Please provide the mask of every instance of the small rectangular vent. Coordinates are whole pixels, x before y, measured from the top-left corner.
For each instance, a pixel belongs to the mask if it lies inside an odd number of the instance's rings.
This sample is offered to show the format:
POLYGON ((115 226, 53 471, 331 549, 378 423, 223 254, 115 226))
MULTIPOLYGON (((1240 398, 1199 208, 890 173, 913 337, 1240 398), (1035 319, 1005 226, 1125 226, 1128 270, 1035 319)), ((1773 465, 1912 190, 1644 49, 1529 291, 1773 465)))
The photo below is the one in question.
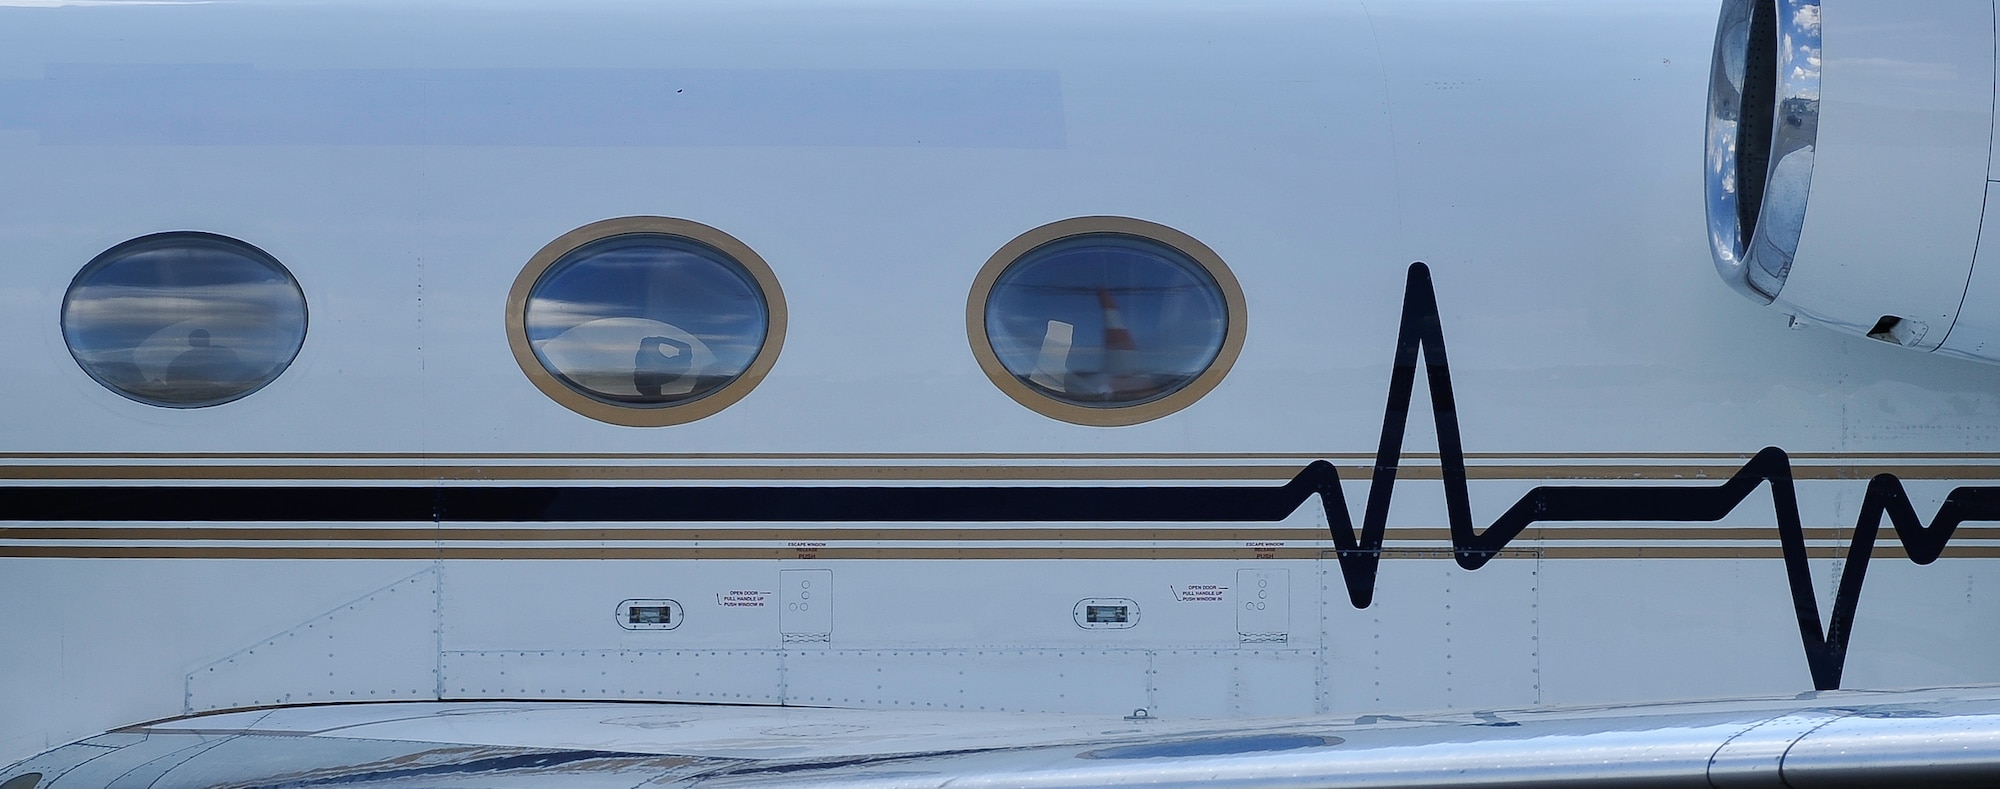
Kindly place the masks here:
POLYGON ((1090 598, 1078 602, 1073 608, 1073 620, 1077 626, 1089 630, 1132 628, 1138 623, 1140 611, 1137 603, 1127 598, 1090 598))
POLYGON ((629 599, 620 602, 616 610, 616 621, 620 627, 629 630, 671 630, 679 627, 684 619, 684 610, 678 602, 670 599, 629 599))

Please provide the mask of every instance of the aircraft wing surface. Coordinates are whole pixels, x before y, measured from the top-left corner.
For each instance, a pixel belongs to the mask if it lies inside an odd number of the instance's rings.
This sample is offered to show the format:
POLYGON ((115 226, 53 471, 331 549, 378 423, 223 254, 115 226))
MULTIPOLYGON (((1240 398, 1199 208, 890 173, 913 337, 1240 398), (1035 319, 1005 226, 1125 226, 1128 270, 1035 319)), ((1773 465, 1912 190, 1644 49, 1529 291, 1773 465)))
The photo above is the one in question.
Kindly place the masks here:
POLYGON ((2000 779, 1992 743, 2000 739, 2000 687, 1978 687, 1889 693, 1826 692, 1785 699, 1399 716, 1216 721, 911 710, 895 711, 641 703, 377 703, 245 711, 186 717, 112 732, 17 764, 0 784, 7 789, 125 786, 179 788, 352 786, 451 787, 817 786, 882 787, 1405 787, 1475 785, 1484 787, 1989 786, 2000 779))

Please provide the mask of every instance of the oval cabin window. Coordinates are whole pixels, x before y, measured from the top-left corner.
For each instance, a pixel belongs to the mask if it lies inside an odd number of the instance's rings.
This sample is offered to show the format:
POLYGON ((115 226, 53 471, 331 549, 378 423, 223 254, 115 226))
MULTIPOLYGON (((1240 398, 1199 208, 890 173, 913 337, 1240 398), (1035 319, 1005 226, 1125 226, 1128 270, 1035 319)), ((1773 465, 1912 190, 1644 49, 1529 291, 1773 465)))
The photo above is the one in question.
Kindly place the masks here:
POLYGON ((1106 426, 1134 424, 1166 415, 1193 403, 1220 381, 1240 350, 1244 333, 1244 301, 1236 281, 1214 252, 1187 235, 1153 223, 1117 217, 1088 217, 1061 221, 1026 233, 993 256, 977 280, 967 312, 974 353, 991 379, 1013 399, 1047 416, 1080 424, 1106 426))
POLYGON ((508 312, 510 338, 518 362, 540 390, 571 410, 601 421, 630 426, 657 426, 683 423, 711 415, 744 396, 770 368, 780 347, 784 325, 782 296, 769 269, 748 247, 715 229, 685 220, 632 216, 595 223, 563 236, 536 255, 517 281, 508 312))
POLYGON ((147 236, 118 245, 95 258, 78 273, 66 292, 60 323, 68 349, 85 372, 109 390, 141 403, 172 408, 196 408, 228 403, 255 392, 280 376, 300 351, 307 329, 307 305, 299 284, 279 261, 248 243, 208 233, 174 232, 147 236))

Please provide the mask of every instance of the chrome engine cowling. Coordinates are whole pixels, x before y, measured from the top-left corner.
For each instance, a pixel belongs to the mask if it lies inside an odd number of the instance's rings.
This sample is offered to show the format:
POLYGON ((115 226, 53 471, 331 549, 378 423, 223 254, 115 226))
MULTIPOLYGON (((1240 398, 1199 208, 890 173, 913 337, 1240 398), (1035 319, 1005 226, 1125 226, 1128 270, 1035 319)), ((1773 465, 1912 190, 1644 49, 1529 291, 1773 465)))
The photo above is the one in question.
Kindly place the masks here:
POLYGON ((1711 249, 1721 277, 1741 293, 1802 320, 1908 347, 2000 362, 2000 232, 1989 234, 1990 254, 1979 255, 1993 149, 1996 41, 1994 0, 1725 0, 1717 33, 1710 85, 1707 145, 1707 212, 1711 249))

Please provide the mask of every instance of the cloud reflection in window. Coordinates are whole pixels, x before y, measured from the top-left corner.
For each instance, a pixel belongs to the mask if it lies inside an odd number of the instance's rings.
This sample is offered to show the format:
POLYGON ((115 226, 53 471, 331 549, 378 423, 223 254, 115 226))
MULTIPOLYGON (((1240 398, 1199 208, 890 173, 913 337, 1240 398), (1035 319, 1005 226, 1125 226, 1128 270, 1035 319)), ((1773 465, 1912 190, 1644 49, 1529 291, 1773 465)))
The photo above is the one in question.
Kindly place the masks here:
POLYGON ((1224 295, 1213 277, 1199 264, 1166 245, 1143 238, 1110 232, 1068 237, 1033 250, 1005 270, 992 287, 985 312, 986 334, 1000 363, 1021 382, 1044 396, 1079 406, 1101 408, 1132 406, 1163 398, 1183 388, 1209 368, 1221 351, 1229 325, 1224 295))
POLYGON ((307 324, 306 301, 294 277, 273 258, 248 244, 207 233, 178 232, 148 236, 119 245, 96 258, 77 275, 66 294, 62 314, 63 335, 72 354, 85 371, 110 390, 142 403, 175 408, 205 407, 235 401, 267 385, 285 370, 302 346, 307 324))
POLYGON ((539 362, 569 388, 599 401, 623 406, 664 407, 695 401, 721 390, 749 368, 764 343, 768 329, 767 304, 755 280, 738 262, 706 244, 663 233, 628 233, 585 244, 557 261, 534 283, 525 308, 525 327, 529 346, 539 362))

